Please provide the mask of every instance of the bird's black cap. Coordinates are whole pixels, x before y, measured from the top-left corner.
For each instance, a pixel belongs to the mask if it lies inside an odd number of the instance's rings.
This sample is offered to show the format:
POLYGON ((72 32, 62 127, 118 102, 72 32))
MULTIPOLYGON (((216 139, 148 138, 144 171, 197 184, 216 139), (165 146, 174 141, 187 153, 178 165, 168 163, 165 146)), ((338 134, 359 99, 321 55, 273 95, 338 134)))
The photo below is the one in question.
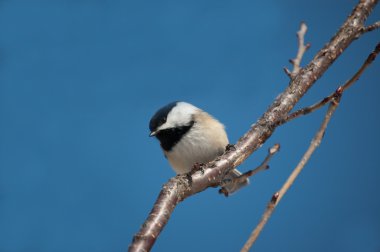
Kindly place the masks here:
POLYGON ((176 102, 172 102, 161 108, 154 114, 150 121, 149 126, 150 131, 152 132, 156 131, 158 127, 159 127, 166 122, 167 117, 169 113, 172 109, 174 107, 177 105, 178 101, 174 101, 176 102))

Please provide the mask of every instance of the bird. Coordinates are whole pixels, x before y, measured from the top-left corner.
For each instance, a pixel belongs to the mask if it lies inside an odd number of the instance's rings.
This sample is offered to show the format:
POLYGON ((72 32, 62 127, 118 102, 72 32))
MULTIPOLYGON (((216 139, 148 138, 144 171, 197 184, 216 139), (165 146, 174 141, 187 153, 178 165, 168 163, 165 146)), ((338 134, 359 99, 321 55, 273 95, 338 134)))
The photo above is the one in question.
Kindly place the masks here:
MULTIPOLYGON (((213 160, 224 153, 229 142, 227 134, 224 125, 208 113, 197 107, 189 103, 181 101, 174 101, 162 107, 154 113, 149 123, 150 132, 149 136, 157 138, 164 154, 174 171, 178 174, 186 174, 193 170, 195 164, 205 164, 213 160)), ((226 183, 223 189, 226 196, 231 194, 249 183, 249 179, 244 179, 236 183, 226 183)), ((224 181, 229 181, 240 176, 241 172, 234 168, 225 176, 224 181)))

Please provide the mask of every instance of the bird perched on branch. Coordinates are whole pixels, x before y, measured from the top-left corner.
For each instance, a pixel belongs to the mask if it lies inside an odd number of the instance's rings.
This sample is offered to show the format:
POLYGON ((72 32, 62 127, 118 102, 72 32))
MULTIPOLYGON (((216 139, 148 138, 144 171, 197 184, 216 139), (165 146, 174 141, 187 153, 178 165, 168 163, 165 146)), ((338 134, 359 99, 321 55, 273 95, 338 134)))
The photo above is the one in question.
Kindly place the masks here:
MULTIPOLYGON (((204 111, 186 102, 172 102, 161 108, 154 114, 149 123, 150 132, 150 136, 155 136, 159 141, 165 156, 176 173, 181 174, 187 173, 191 171, 196 163, 200 164, 204 164, 223 154, 229 142, 223 124, 204 111)), ((224 189, 230 194, 248 184, 249 180, 247 179, 237 183, 225 184, 224 189)), ((231 180, 241 175, 241 174, 236 168, 227 174, 224 179, 226 181, 231 180)))

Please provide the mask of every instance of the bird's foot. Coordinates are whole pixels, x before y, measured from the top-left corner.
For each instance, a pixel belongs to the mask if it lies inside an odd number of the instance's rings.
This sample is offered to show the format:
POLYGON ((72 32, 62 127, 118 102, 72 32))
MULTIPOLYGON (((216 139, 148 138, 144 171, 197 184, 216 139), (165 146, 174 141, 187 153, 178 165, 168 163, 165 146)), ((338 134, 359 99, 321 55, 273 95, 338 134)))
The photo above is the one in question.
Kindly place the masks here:
POLYGON ((202 171, 201 172, 203 175, 205 170, 204 167, 205 164, 203 163, 198 163, 198 162, 194 164, 190 173, 191 174, 193 174, 198 171, 202 171))

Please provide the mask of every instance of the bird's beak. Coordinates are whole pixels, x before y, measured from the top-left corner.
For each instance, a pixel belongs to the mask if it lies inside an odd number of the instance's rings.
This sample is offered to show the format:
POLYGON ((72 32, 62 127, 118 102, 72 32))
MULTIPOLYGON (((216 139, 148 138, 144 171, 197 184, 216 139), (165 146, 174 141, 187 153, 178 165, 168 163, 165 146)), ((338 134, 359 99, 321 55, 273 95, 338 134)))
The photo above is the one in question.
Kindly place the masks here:
POLYGON ((158 132, 159 131, 152 131, 149 135, 149 137, 151 137, 155 136, 158 132))

